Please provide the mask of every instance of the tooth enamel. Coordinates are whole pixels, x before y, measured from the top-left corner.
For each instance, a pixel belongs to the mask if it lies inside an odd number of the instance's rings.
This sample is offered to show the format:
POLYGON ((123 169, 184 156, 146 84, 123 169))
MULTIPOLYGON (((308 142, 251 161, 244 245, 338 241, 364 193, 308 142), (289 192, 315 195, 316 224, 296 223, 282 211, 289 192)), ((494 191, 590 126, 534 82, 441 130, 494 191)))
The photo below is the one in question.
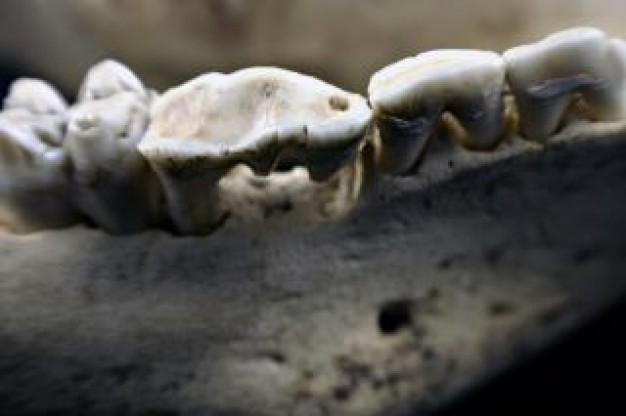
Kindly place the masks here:
POLYGON ((608 56, 607 60, 610 66, 609 77, 608 83, 611 87, 597 93, 593 90, 587 92, 585 98, 595 111, 597 117, 603 120, 614 121, 621 120, 626 117, 626 42, 621 39, 610 39, 608 47, 608 56))
POLYGON ((261 67, 242 70, 229 75, 214 73, 202 76, 167 92, 156 100, 153 107, 151 126, 138 147, 148 159, 164 185, 171 218, 181 233, 207 233, 218 223, 216 184, 220 178, 234 166, 240 163, 248 164, 257 174, 267 175, 281 159, 290 158, 305 163, 314 179, 324 180, 351 160, 348 154, 365 139, 372 114, 363 97, 346 92, 314 78, 285 70, 261 67))
POLYGON ((144 101, 132 92, 121 92, 103 99, 83 102, 71 109, 64 146, 73 163, 73 175, 74 193, 78 207, 101 228, 113 233, 126 233, 142 230, 156 223, 158 212, 159 187, 156 178, 150 171, 147 162, 135 148, 145 131, 148 123, 148 109, 144 101))
POLYGON ((149 95, 142 83, 131 70, 119 62, 112 60, 105 60, 92 67, 88 72, 78 94, 78 101, 87 101, 107 98, 124 91, 134 93, 145 100, 147 100, 149 95))
POLYGON ((507 80, 515 97, 520 117, 522 134, 532 140, 543 141, 556 131, 575 93, 579 93, 592 108, 597 111, 600 118, 613 118, 621 99, 621 91, 617 96, 614 91, 622 82, 623 72, 612 62, 610 42, 602 31, 592 28, 572 28, 552 35, 536 43, 520 46, 507 50, 503 55, 507 69, 507 80))
POLYGON ((4 102, 4 110, 23 109, 33 114, 42 115, 46 114, 51 115, 62 115, 67 109, 67 104, 59 92, 46 82, 41 80, 26 78, 21 78, 12 83, 7 97, 4 102))
POLYGON ((473 50, 441 50, 423 53, 411 58, 407 58, 380 70, 372 77, 369 87, 370 100, 373 106, 381 137, 380 166, 383 171, 394 174, 404 174, 418 160, 444 111, 452 113, 463 127, 464 133, 457 137, 461 144, 469 148, 480 149, 489 149, 496 145, 501 136, 503 125, 503 110, 502 93, 504 81, 504 66, 501 58, 493 52, 473 50))
POLYGON ((0 115, 0 223, 17 232, 26 232, 40 229, 66 227, 78 221, 78 214, 72 205, 69 183, 66 173, 67 163, 65 153, 61 148, 65 104, 60 95, 46 83, 36 80, 17 80, 11 87, 9 95, 5 101, 6 108, 0 115))

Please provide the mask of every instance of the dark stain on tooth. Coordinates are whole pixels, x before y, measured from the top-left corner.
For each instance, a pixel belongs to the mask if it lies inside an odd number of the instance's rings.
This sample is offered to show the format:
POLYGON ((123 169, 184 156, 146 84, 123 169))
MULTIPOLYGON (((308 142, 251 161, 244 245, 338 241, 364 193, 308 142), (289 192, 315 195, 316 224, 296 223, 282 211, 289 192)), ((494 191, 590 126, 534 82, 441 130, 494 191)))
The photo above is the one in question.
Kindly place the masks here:
POLYGON ((288 213, 293 210, 294 206, 293 202, 290 200, 286 200, 276 203, 268 205, 262 207, 262 214, 264 219, 268 219, 278 214, 284 214, 288 213))
POLYGON ((265 189, 268 187, 269 183, 266 178, 261 178, 257 176, 253 176, 248 179, 248 183, 253 187, 259 189, 265 189))

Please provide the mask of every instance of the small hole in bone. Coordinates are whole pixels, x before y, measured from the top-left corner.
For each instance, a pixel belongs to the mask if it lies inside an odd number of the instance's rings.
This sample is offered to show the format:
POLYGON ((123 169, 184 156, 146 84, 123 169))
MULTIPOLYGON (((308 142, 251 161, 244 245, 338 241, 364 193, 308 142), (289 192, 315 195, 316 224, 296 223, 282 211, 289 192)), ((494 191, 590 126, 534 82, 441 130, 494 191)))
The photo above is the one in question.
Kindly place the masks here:
POLYGON ((396 333, 403 329, 412 326, 412 311, 413 301, 409 299, 400 299, 389 301, 382 305, 379 311, 378 320, 378 326, 380 331, 384 334, 388 335, 396 333))
POLYGON ((329 104, 331 108, 332 109, 336 111, 347 111, 349 106, 348 100, 342 97, 341 97, 334 96, 329 99, 329 104))

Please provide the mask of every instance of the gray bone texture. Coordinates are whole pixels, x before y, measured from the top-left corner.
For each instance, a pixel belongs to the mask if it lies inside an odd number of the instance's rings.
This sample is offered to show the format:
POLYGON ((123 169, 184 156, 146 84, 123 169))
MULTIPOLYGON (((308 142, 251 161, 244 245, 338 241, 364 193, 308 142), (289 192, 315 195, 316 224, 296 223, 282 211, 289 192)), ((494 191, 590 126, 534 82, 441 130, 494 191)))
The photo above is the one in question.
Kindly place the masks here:
POLYGON ((157 230, 120 238, 82 227, 17 236, 0 232, 0 403, 9 415, 376 415, 427 414, 467 389, 526 358, 612 304, 626 292, 626 135, 621 131, 582 135, 540 151, 533 144, 513 143, 492 154, 473 154, 441 145, 431 149, 432 156, 414 176, 379 180, 353 214, 339 222, 315 227, 266 228, 262 226, 228 226, 207 237, 174 237, 157 230))

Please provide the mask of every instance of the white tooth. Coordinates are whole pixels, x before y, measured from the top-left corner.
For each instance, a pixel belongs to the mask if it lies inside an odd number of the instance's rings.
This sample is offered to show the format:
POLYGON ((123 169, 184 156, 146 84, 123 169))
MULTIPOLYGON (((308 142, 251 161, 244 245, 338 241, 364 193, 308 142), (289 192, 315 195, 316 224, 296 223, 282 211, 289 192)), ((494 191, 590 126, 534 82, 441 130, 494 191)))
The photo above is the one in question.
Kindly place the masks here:
POLYGON ((40 229, 66 227, 78 221, 78 214, 71 204, 70 188, 66 174, 66 158, 63 150, 48 143, 38 136, 38 129, 30 126, 27 119, 14 117, 16 109, 0 114, 0 223, 17 232, 26 232, 40 229))
POLYGON ((33 114, 42 115, 46 114, 51 115, 63 115, 67 109, 67 103, 58 91, 45 81, 28 78, 21 78, 12 83, 7 97, 4 102, 4 110, 20 109, 26 110, 33 114))
POLYGON ((493 148, 500 138, 503 126, 503 108, 502 93, 504 82, 504 65, 500 56, 493 52, 474 50, 440 50, 423 53, 391 65, 379 71, 372 77, 369 87, 370 100, 373 106, 382 141, 380 160, 381 169, 389 173, 400 174, 407 172, 420 157, 442 113, 447 110, 454 115, 465 130, 463 135, 456 138, 467 148, 484 149, 493 148))
POLYGON ((78 207, 100 227, 112 233, 127 233, 141 230, 155 224, 158 214, 159 187, 156 177, 150 170, 147 162, 135 147, 146 130, 148 122, 148 109, 144 101, 132 92, 121 92, 104 99, 80 103, 70 111, 67 134, 64 142, 64 146, 73 163, 73 181, 75 197, 78 207))
POLYGON ((144 87, 142 83, 131 70, 119 62, 112 60, 104 60, 91 68, 88 72, 78 94, 78 101, 85 101, 96 100, 110 97, 121 92, 131 92, 136 94, 144 100, 148 100, 151 94, 144 87))
POLYGON ((617 66, 612 63, 610 43, 603 32, 597 29, 581 27, 559 32, 533 44, 519 46, 508 50, 503 54, 507 69, 507 80, 515 97, 519 112, 522 134, 532 140, 543 141, 556 131, 575 93, 579 93, 603 118, 615 110, 615 89, 620 82, 617 66))
POLYGON ((590 105, 598 117, 603 120, 614 121, 623 120, 626 116, 626 42, 621 39, 612 39, 609 41, 607 61, 610 67, 607 75, 609 88, 598 91, 592 90, 586 92, 585 99, 590 105))
POLYGON ((351 162, 350 152, 366 138, 371 120, 371 111, 363 97, 346 92, 314 78, 281 69, 260 67, 241 70, 229 75, 213 73, 199 77, 165 93, 154 102, 151 126, 138 148, 149 160, 164 185, 170 215, 180 233, 208 233, 219 223, 217 183, 226 172, 239 163, 248 164, 257 174, 268 175, 279 161, 296 161, 306 164, 313 179, 324 179, 345 164, 351 162))

